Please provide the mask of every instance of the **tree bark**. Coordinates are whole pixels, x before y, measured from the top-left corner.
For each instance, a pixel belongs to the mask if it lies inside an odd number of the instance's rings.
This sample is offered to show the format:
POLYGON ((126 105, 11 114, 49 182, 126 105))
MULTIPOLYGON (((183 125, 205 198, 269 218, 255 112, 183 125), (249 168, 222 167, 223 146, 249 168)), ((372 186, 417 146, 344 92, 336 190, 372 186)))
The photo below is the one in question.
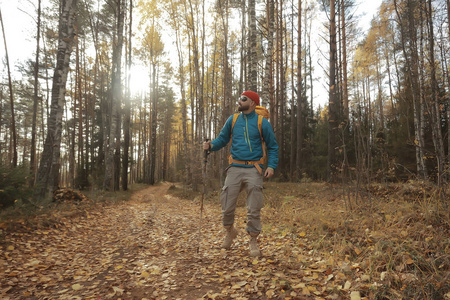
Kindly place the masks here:
POLYGON ((268 43, 267 48, 265 69, 264 82, 262 93, 262 100, 269 102, 269 99, 273 93, 273 44, 274 22, 274 11, 275 9, 274 4, 274 0, 268 0, 267 9, 267 24, 268 30, 267 41, 268 43))
POLYGON ((41 158, 37 176, 37 181, 36 198, 43 198, 48 191, 50 197, 59 184, 60 154, 63 110, 65 101, 66 84, 70 60, 74 38, 74 24, 77 0, 60 0, 61 12, 59 20, 59 31, 57 60, 53 79, 50 116, 47 123, 48 125, 46 139, 44 145, 44 150, 41 158))
POLYGON ((343 92, 342 98, 343 102, 343 118, 345 123, 348 123, 349 119, 349 109, 348 92, 347 59, 347 42, 346 27, 345 4, 345 0, 341 0, 341 23, 342 45, 342 64, 343 88, 342 86, 343 92))
POLYGON ((29 185, 30 187, 34 186, 36 170, 36 141, 37 123, 38 97, 39 62, 40 46, 40 42, 41 10, 41 0, 38 0, 37 23, 36 48, 35 60, 34 71, 34 82, 33 89, 34 87, 33 102, 32 130, 32 135, 30 155, 30 174, 29 185))
POLYGON ((250 29, 249 36, 249 46, 248 50, 249 66, 249 78, 248 82, 249 86, 249 89, 255 92, 258 92, 257 87, 257 65, 258 63, 257 58, 257 54, 256 25, 256 17, 255 4, 255 0, 249 0, 249 31, 250 29))
POLYGON ((121 67, 123 39, 124 15, 124 0, 116 0, 116 7, 118 11, 117 16, 117 39, 114 44, 111 83, 111 90, 109 95, 110 115, 109 140, 107 144, 105 164, 105 173, 103 185, 103 189, 116 191, 119 188, 117 178, 119 173, 118 169, 119 165, 117 160, 118 156, 117 150, 118 148, 120 153, 120 107, 122 96, 121 67))
POLYGON ((128 80, 127 89, 127 95, 125 99, 125 113, 123 129, 124 133, 123 158, 122 165, 122 188, 124 191, 128 190, 128 180, 129 158, 130 139, 131 101, 131 92, 130 88, 131 76, 130 70, 132 65, 132 27, 133 13, 132 15, 133 7, 133 0, 130 0, 129 27, 128 50, 128 75, 127 82, 128 80))
POLYGON ((336 93, 336 62, 337 56, 336 31, 335 8, 335 0, 330 0, 330 24, 329 33, 330 37, 329 70, 329 109, 328 132, 328 153, 327 176, 329 182, 334 182, 336 174, 336 151, 337 141, 336 137, 338 133, 338 114, 337 109, 338 109, 336 93))
POLYGON ((12 82, 10 67, 9 60, 6 37, 4 28, 3 19, 1 12, 1 8, 0 10, 0 20, 1 24, 5 50, 5 57, 7 66, 8 80, 9 94, 10 98, 11 118, 11 131, 13 146, 12 144, 13 149, 13 153, 12 166, 15 167, 17 166, 18 155, 17 152, 17 137, 16 128, 15 115, 14 102, 12 82))
POLYGON ((157 130, 158 102, 158 97, 156 77, 156 61, 153 65, 153 69, 152 76, 153 76, 152 83, 152 93, 151 100, 152 98, 151 117, 151 126, 150 149, 150 169, 149 184, 154 185, 156 182, 155 172, 156 168, 156 144, 157 140, 156 138, 157 130))
POLYGON ((302 78, 302 41, 301 37, 302 19, 302 0, 298 0, 298 28, 297 61, 297 124, 296 153, 296 178, 301 178, 302 161, 303 161, 302 155, 303 143, 304 135, 303 137, 304 121, 303 117, 304 113, 303 85, 302 78))
POLYGON ((444 145, 443 140, 441 128, 441 120, 440 105, 436 96, 439 88, 438 83, 436 77, 436 72, 434 48, 434 37, 433 20, 432 15, 433 13, 431 0, 427 0, 428 8, 426 10, 429 29, 429 48, 431 84, 431 96, 432 116, 433 120, 432 123, 432 127, 434 139, 434 143, 438 168, 438 186, 441 187, 444 179, 445 155, 444 145))

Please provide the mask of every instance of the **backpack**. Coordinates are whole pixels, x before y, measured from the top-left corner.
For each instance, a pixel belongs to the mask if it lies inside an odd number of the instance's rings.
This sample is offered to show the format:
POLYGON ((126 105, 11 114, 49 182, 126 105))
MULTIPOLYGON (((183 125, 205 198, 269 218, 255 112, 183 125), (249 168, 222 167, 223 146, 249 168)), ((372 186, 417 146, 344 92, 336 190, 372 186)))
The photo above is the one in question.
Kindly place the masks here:
MULTIPOLYGON (((255 111, 258 115, 258 129, 260 134, 263 153, 263 157, 259 161, 251 162, 243 162, 234 160, 231 156, 231 153, 229 156, 229 163, 252 164, 257 168, 260 173, 262 173, 262 171, 260 167, 259 168, 259 164, 264 164, 266 161, 267 154, 266 153, 266 148, 264 140, 262 134, 262 126, 263 120, 264 118, 269 119, 270 115, 269 111, 264 107, 260 106, 256 106, 255 111)), ((240 113, 235 113, 233 116, 231 131, 232 132, 237 119, 239 117, 240 113)), ((232 138, 232 133, 231 135, 231 140, 232 138)))

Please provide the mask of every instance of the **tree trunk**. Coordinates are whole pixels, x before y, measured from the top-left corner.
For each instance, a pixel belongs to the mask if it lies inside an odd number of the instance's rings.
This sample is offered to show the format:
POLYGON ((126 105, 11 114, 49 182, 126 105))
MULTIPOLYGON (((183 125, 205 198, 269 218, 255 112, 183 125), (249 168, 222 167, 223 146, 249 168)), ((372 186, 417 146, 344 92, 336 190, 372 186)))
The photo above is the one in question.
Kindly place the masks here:
MULTIPOLYGON (((125 113, 123 129, 124 133, 123 158, 122 165, 122 188, 124 191, 128 190, 128 181, 129 159, 130 137, 130 131, 131 109, 131 99, 130 86, 131 74, 132 73, 128 73, 128 77, 127 91, 127 95, 125 99, 125 113)), ((128 72, 130 71, 132 64, 132 20, 133 0, 130 0, 129 28, 128 51, 128 72)))
POLYGON ((335 0, 330 0, 330 46, 329 77, 329 109, 328 132, 328 153, 327 176, 329 182, 334 182, 336 178, 336 162, 337 164, 336 156, 336 152, 338 129, 338 109, 336 93, 336 55, 337 51, 336 36, 335 5, 335 0))
POLYGON ((156 138, 157 130, 156 132, 157 126, 157 120, 158 112, 157 114, 158 109, 157 105, 158 101, 157 102, 158 94, 157 90, 156 73, 156 63, 154 63, 153 68, 152 77, 153 75, 152 84, 152 98, 151 96, 152 101, 151 120, 151 126, 150 149, 150 171, 149 184, 155 184, 156 180, 155 176, 156 164, 156 144, 157 140, 156 138))
POLYGON ((248 82, 250 90, 257 92, 257 70, 258 64, 257 57, 257 53, 256 24, 255 0, 249 0, 249 46, 248 50, 249 56, 249 62, 248 66, 249 70, 249 78, 248 82))
POLYGON ((103 185, 104 190, 118 190, 117 178, 119 173, 118 169, 119 165, 117 159, 119 154, 116 152, 120 151, 120 136, 118 136, 118 131, 120 134, 120 107, 122 96, 121 66, 123 39, 124 17, 124 4, 125 0, 116 0, 116 7, 118 11, 117 18, 117 39, 114 44, 111 83, 111 91, 109 95, 110 115, 109 140, 107 144, 105 164, 105 175, 103 185))
POLYGON ((432 127, 434 139, 434 143, 438 168, 438 186, 441 187, 444 179, 445 153, 443 140, 441 128, 441 120, 440 105, 436 96, 439 88, 438 83, 436 77, 436 71, 434 51, 434 37, 433 20, 432 15, 433 13, 431 0, 428 0, 428 9, 426 9, 428 23, 429 29, 429 49, 431 81, 431 96, 432 116, 433 120, 432 123, 432 127))
POLYGON ((273 80, 273 43, 274 21, 274 11, 275 9, 274 4, 274 0, 268 0, 267 9, 267 25, 268 29, 267 43, 268 41, 267 49, 265 69, 264 82, 262 90, 262 100, 267 101, 269 100, 270 96, 273 92, 271 89, 273 80))
POLYGON ((12 166, 15 167, 17 166, 18 155, 17 152, 17 141, 15 116, 14 101, 12 83, 10 67, 8 54, 6 37, 4 27, 3 20, 1 12, 1 8, 0 11, 0 20, 2 28, 3 37, 5 50, 5 56, 7 67, 8 79, 9 93, 10 97, 11 117, 11 131, 13 146, 12 144, 13 152, 12 166))
POLYGON ((297 174, 295 175, 297 179, 301 179, 301 172, 303 159, 302 156, 303 143, 304 135, 303 137, 304 119, 303 120, 304 110, 303 88, 302 75, 302 41, 301 37, 302 19, 302 0, 298 0, 298 33, 297 56, 297 119, 297 127, 296 150, 296 161, 295 166, 297 174))
POLYGON ((34 69, 34 84, 33 105, 32 128, 32 135, 30 155, 30 172, 29 185, 30 187, 34 186, 35 176, 37 167, 36 166, 36 141, 37 123, 38 97, 38 92, 39 66, 40 42, 41 10, 41 0, 38 0, 37 23, 36 48, 35 62, 34 69))
MULTIPOLYGON (((296 152, 297 142, 296 138, 297 132, 296 133, 297 121, 295 109, 297 100, 295 96, 296 94, 295 84, 296 80, 295 73, 295 69, 291 67, 291 73, 290 71, 291 79, 291 87, 292 85, 291 94, 291 109, 290 132, 290 148, 289 171, 289 177, 291 181, 294 181, 297 168, 296 167, 296 152)), ((291 65, 294 66, 295 40, 294 34, 294 30, 291 30, 291 65)), ((291 14, 294 15, 294 2, 291 2, 291 14)), ((291 28, 294 29, 294 18, 291 18, 291 28)), ((297 32, 301 35, 301 28, 298 28, 297 32)), ((300 6, 297 10, 301 11, 300 6)))
POLYGON ((348 123, 349 119, 349 105, 348 96, 347 63, 347 44, 346 27, 345 4, 345 0, 341 0, 341 23, 342 45, 342 69, 343 83, 342 81, 343 87, 343 93, 342 97, 343 103, 343 116, 344 122, 348 123))
POLYGON ((70 60, 70 56, 74 39, 74 23, 76 12, 76 6, 77 0, 60 0, 61 12, 59 20, 59 31, 57 60, 53 79, 50 116, 47 122, 48 126, 46 139, 44 145, 44 150, 41 158, 37 176, 37 191, 36 198, 43 198, 48 191, 50 197, 59 184, 60 154, 61 137, 62 129, 62 121, 67 78, 70 60))

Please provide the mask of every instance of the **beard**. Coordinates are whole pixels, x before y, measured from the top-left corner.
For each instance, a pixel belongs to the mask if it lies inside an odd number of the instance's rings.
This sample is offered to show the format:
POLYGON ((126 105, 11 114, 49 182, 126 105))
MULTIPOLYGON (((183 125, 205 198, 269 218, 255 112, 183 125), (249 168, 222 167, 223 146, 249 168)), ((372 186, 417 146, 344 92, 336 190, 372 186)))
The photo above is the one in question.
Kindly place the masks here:
POLYGON ((249 105, 245 103, 246 104, 238 104, 238 111, 245 111, 249 109, 249 105))

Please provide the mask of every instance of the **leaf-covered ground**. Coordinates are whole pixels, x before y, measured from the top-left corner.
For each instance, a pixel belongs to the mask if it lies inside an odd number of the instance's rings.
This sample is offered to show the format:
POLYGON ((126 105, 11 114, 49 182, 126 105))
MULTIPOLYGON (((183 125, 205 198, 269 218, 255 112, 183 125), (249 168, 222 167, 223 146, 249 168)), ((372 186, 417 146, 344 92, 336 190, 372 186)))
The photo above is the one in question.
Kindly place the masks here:
MULTIPOLYGON (((248 237, 245 232, 245 206, 238 207, 237 226, 241 231, 230 251, 219 249, 223 236, 218 201, 205 201, 202 221, 200 222, 200 197, 188 200, 178 198, 167 192, 170 184, 162 184, 144 189, 134 194, 131 200, 110 205, 97 204, 78 206, 74 205, 70 216, 56 210, 49 221, 30 230, 24 221, 13 228, 5 223, 0 224, 3 228, 0 244, 2 251, 0 258, 0 299, 9 299, 375 299, 406 299, 404 290, 408 283, 420 279, 414 266, 420 262, 411 250, 401 254, 401 261, 393 254, 392 259, 397 268, 383 265, 379 270, 375 268, 385 263, 381 253, 375 254, 378 243, 384 236, 389 247, 387 235, 369 224, 361 225, 368 230, 359 234, 350 234, 341 240, 340 230, 353 230, 351 225, 342 226, 342 220, 332 220, 333 216, 326 213, 326 207, 342 216, 341 206, 334 198, 321 199, 308 190, 284 195, 272 185, 266 197, 267 206, 263 211, 264 232, 259 237, 262 253, 260 258, 249 258, 248 253, 248 237), (316 219, 307 216, 305 207, 313 207, 317 201, 323 201, 323 205, 317 205, 318 214, 316 219), (321 236, 317 226, 329 233, 321 236), (294 199, 304 199, 302 208, 294 199), (277 206, 273 195, 277 195, 277 206)), ((433 285, 437 299, 448 299, 448 253, 434 269, 421 271, 430 273, 429 284, 433 285)), ((394 215, 384 214, 392 220, 401 216, 398 212, 394 215)), ((436 240, 446 238, 435 234, 427 237, 436 240)), ((398 239, 410 234, 400 229, 398 239)), ((434 255, 445 256, 445 253, 434 251, 434 255)))

